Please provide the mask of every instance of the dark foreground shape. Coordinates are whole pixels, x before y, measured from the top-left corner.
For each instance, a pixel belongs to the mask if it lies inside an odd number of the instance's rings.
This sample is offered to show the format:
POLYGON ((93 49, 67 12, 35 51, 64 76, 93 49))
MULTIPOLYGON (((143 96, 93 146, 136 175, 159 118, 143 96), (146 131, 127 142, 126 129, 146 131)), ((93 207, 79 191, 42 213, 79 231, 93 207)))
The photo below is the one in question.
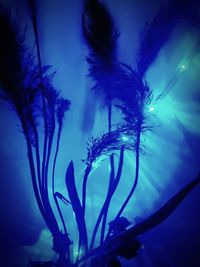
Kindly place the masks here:
MULTIPOLYGON (((118 255, 127 259, 131 259, 137 256, 137 252, 141 246, 140 242, 136 238, 137 236, 142 234, 155 227, 169 217, 172 213, 184 199, 192 190, 195 187, 200 183, 200 174, 198 174, 196 178, 191 182, 187 185, 173 197, 164 205, 157 211, 143 221, 134 226, 113 237, 112 237, 101 245, 90 252, 85 256, 75 265, 68 264, 60 265, 59 267, 119 267, 121 266, 120 262, 117 257, 118 255)), ((57 267, 59 266, 50 261, 48 262, 36 262, 30 261, 28 267, 57 267)))
POLYGON ((46 262, 42 261, 32 261, 30 258, 30 261, 28 265, 28 267, 55 267, 56 266, 55 263, 54 263, 51 261, 46 262))
POLYGON ((129 259, 133 258, 137 255, 137 251, 141 245, 137 239, 136 241, 137 236, 142 234, 155 227, 161 223, 169 217, 178 206, 191 191, 195 187, 200 183, 200 174, 198 174, 196 178, 182 189, 157 211, 143 221, 134 226, 131 227, 118 235, 115 236, 106 241, 102 246, 98 247, 89 253, 85 257, 80 260, 78 267, 98 267, 113 267, 108 263, 112 264, 112 261, 109 262, 109 256, 114 259, 117 255, 129 259), (97 262, 100 262, 101 260, 102 264, 98 266, 97 262))

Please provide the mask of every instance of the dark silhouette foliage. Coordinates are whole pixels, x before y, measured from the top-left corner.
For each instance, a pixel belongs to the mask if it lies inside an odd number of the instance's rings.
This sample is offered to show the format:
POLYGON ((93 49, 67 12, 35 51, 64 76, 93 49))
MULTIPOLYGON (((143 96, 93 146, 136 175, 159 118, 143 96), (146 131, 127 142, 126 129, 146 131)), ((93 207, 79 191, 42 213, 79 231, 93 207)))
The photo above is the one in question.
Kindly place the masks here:
POLYGON ((103 2, 98 0, 85 0, 82 21, 83 36, 87 47, 86 61, 89 67, 88 74, 93 83, 92 89, 103 102, 107 112, 107 130, 99 135, 90 137, 87 144, 87 154, 84 160, 85 170, 82 180, 82 191, 80 196, 76 183, 74 163, 71 159, 66 169, 65 179, 66 189, 66 196, 57 191, 55 185, 55 175, 62 130, 66 113, 70 110, 71 101, 63 98, 53 84, 55 72, 51 72, 51 67, 43 65, 41 58, 40 43, 37 24, 37 6, 35 0, 29 0, 29 11, 32 22, 36 45, 35 54, 31 53, 25 44, 24 35, 13 21, 8 11, 0 4, 0 78, 1 98, 9 102, 13 107, 19 118, 27 146, 29 165, 34 193, 41 214, 52 235, 53 250, 59 255, 56 263, 48 262, 34 262, 30 260, 29 266, 55 266, 59 267, 76 266, 86 266, 89 261, 93 266, 121 266, 118 256, 128 259, 135 257, 142 244, 137 237, 164 221, 175 209, 192 189, 200 183, 199 175, 157 211, 150 216, 135 225, 122 215, 134 193, 137 186, 140 174, 140 155, 142 151, 141 136, 152 128, 150 115, 147 109, 154 98, 153 91, 144 78, 145 74, 157 57, 159 52, 169 39, 172 32, 180 22, 191 20, 191 15, 186 15, 189 1, 172 1, 161 7, 152 22, 146 24, 140 39, 135 68, 121 61, 118 56, 118 40, 120 33, 109 10, 103 2), (87 206, 87 182, 97 164, 101 163, 104 159, 109 160, 110 167, 107 192, 95 224, 90 241, 88 237, 86 212, 87 206), (108 223, 108 214, 112 199, 118 187, 122 176, 124 161, 124 156, 127 151, 134 153, 134 173, 131 187, 121 206, 113 219, 108 223), (60 206, 61 201, 74 215, 79 237, 77 258, 73 263, 70 250, 74 243, 68 231, 68 226, 60 206), (117 123, 113 124, 113 114, 117 109, 122 113, 117 123), (101 237, 96 241, 98 230, 101 237), (52 194, 54 203, 49 200, 52 194), (42 127, 42 138, 40 139, 40 131, 42 127), (53 208, 55 204, 57 216, 53 208), (49 190, 50 182, 52 190, 49 190))

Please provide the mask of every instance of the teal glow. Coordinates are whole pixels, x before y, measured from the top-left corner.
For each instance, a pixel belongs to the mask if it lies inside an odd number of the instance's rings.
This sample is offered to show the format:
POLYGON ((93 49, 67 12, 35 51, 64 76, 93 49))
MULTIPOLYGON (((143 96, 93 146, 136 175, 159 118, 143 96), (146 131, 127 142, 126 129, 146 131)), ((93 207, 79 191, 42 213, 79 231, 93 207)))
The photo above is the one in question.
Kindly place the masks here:
POLYGON ((149 109, 150 112, 153 112, 155 109, 152 105, 149 109))
POLYGON ((183 64, 180 65, 180 70, 183 71, 181 72, 186 71, 187 67, 187 65, 183 63, 183 64))
MULTIPOLYGON (((184 185, 199 170, 199 150, 200 122, 199 91, 200 54, 189 55, 198 40, 196 34, 188 32, 179 34, 175 33, 171 40, 161 51, 158 58, 146 75, 147 82, 153 88, 155 93, 151 103, 147 109, 148 116, 147 125, 153 125, 153 129, 141 137, 141 153, 140 160, 141 164, 139 182, 137 189, 124 214, 134 224, 137 217, 145 218, 166 201, 184 185), (165 96, 156 101, 156 97, 164 92, 165 96), (193 142, 193 136, 197 137, 193 142)), ((65 174, 67 165, 72 159, 75 163, 76 184, 80 195, 81 193, 81 184, 84 172, 84 164, 81 159, 85 159, 87 155, 86 145, 88 137, 102 134, 107 128, 106 120, 107 112, 96 99, 86 79, 87 68, 85 62, 85 49, 81 39, 80 27, 81 1, 71 1, 66 6, 66 1, 61 1, 61 7, 57 7, 57 11, 64 10, 62 14, 58 12, 54 14, 53 9, 47 9, 43 1, 41 7, 40 14, 45 14, 40 21, 42 31, 46 34, 42 41, 43 63, 53 65, 57 72, 55 80, 56 87, 62 89, 62 95, 71 99, 73 106, 66 118, 62 135, 56 170, 56 190, 68 198, 65 185, 65 174), (84 112, 88 121, 95 123, 84 133, 82 125, 84 112), (68 35, 63 35, 63 24, 68 25, 68 35), (89 105, 90 109, 86 109, 89 105)), ((17 119, 13 113, 7 111, 7 107, 2 105, 2 119, 1 135, 8 138, 1 140, 1 149, 6 161, 10 162, 15 174, 7 174, 7 183, 13 175, 17 180, 16 184, 26 184, 18 192, 23 198, 23 203, 27 203, 29 214, 21 214, 24 218, 28 217, 28 224, 36 239, 32 245, 23 245, 18 249, 25 265, 31 255, 32 259, 39 260, 55 259, 55 255, 51 249, 52 245, 52 239, 42 220, 34 199, 26 155, 26 147, 22 136, 16 123, 17 119)), ((88 234, 90 240, 92 231, 107 192, 110 167, 108 157, 103 157, 93 163, 93 169, 89 178, 87 192, 88 192, 86 213, 88 234)), ((118 8, 123 5, 125 11, 132 1, 117 1, 113 7, 115 15, 123 33, 120 41, 124 43, 120 51, 121 57, 131 63, 130 56, 133 48, 131 42, 136 46, 140 30, 143 26, 143 19, 152 16, 152 9, 143 11, 139 2, 137 9, 143 18, 136 17, 136 23, 132 19, 131 12, 135 12, 135 3, 128 13, 129 17, 118 8), (137 31, 132 31, 137 24, 137 31)), ((126 152, 125 157, 122 178, 117 191, 112 200, 108 216, 108 222, 113 219, 129 191, 134 180, 135 165, 133 152, 126 152)), ((82 253, 77 250, 78 237, 74 214, 70 205, 60 203, 71 239, 74 240, 74 250, 70 252, 74 260, 82 253)), ((121 114, 114 109, 113 116, 116 124, 120 119, 121 114)), ((119 154, 115 152, 115 163, 116 169, 119 158, 119 154)), ((57 210, 54 204, 53 209, 62 228, 57 210)), ((50 200, 53 201, 51 183, 49 183, 50 200)), ((130 141, 126 135, 121 137, 124 142, 130 141)), ((14 215, 11 225, 17 220, 18 216, 14 215)), ((41 126, 41 137, 44 129, 41 126)), ((97 242, 100 237, 97 233, 97 242)), ((52 6, 58 6, 56 2, 52 6)), ((42 149, 42 141, 39 148, 42 149)), ((50 163, 52 166, 53 158, 50 163)))
POLYGON ((122 135, 121 139, 123 140, 121 141, 127 142, 129 139, 129 137, 125 135, 122 135))

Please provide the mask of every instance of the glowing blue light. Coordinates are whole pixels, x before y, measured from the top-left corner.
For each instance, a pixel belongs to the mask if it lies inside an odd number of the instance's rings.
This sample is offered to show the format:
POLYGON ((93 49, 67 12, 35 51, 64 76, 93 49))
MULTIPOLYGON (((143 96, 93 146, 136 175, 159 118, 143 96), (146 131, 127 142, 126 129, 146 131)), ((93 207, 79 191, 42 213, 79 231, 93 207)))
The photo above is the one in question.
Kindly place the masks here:
POLYGON ((185 64, 181 64, 180 69, 181 71, 185 71, 187 69, 187 65, 185 64))
POLYGON ((99 167, 100 163, 96 161, 92 163, 92 168, 95 169, 99 167))
POLYGON ((122 134, 121 139, 123 142, 127 142, 129 139, 129 137, 125 135, 123 135, 122 134))
POLYGON ((154 107, 150 107, 149 110, 151 112, 152 112, 156 109, 154 107))
POLYGON ((78 256, 79 254, 79 252, 77 251, 75 251, 75 255, 78 256))

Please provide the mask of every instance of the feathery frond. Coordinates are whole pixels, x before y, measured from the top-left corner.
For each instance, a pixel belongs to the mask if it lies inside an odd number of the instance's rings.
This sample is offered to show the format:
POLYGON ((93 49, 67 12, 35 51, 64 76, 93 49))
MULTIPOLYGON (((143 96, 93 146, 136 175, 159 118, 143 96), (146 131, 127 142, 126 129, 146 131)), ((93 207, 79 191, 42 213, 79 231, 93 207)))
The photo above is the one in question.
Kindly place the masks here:
POLYGON ((156 58, 160 50, 163 46, 169 39, 172 32, 183 19, 185 10, 189 7, 190 1, 186 0, 181 1, 179 0, 169 1, 166 5, 162 5, 158 11, 158 12, 151 22, 146 22, 143 32, 141 33, 139 49, 137 56, 137 69, 141 77, 143 77, 145 73, 149 68, 156 58))
POLYGON ((93 78, 96 83, 94 87, 98 92, 98 93, 102 93, 103 98, 105 99, 106 103, 110 101, 111 97, 111 90, 110 75, 112 75, 113 69, 117 60, 117 42, 119 34, 118 29, 114 26, 114 22, 108 10, 104 4, 98 0, 85 0, 85 11, 83 17, 83 32, 85 40, 89 50, 87 61, 90 67, 89 70, 89 75, 93 78))
POLYGON ((111 64, 116 57, 117 41, 119 34, 118 30, 114 25, 114 23, 109 11, 103 3, 98 0, 85 0, 85 12, 83 16, 83 31, 85 39, 88 45, 92 52, 92 57, 97 56, 97 59, 104 60, 105 65, 110 63, 111 64))
POLYGON ((1 86, 8 98, 15 102, 19 101, 19 94, 22 83, 23 75, 23 71, 22 67, 21 60, 24 50, 23 44, 23 40, 19 38, 16 27, 11 21, 10 15, 7 10, 4 9, 2 5, 0 5, 0 33, 1 37, 0 48, 0 78, 1 86))
POLYGON ((71 104, 70 100, 62 98, 59 98, 57 104, 57 111, 56 116, 57 114, 57 120, 60 126, 61 124, 62 126, 62 122, 64 118, 65 114, 69 109, 71 104))
POLYGON ((122 74, 120 78, 116 83, 115 94, 116 103, 115 106, 120 109, 123 115, 124 121, 130 125, 132 124, 133 126, 138 122, 142 123, 145 118, 145 114, 144 110, 146 104, 150 102, 152 97, 152 92, 147 83, 143 82, 137 72, 133 70, 129 65, 122 64, 121 72, 122 74))
POLYGON ((130 134, 130 129, 127 127, 120 126, 122 127, 117 128, 117 129, 107 133, 102 134, 100 137, 93 137, 89 139, 88 146, 87 148, 88 152, 86 163, 86 165, 91 166, 102 156, 108 156, 114 151, 120 150, 120 147, 123 146, 127 150, 133 151, 134 149, 135 139, 134 141, 134 136, 130 134))
POLYGON ((133 70, 131 66, 120 62, 117 57, 117 41, 119 33, 109 12, 105 5, 101 2, 96 0, 92 1, 85 1, 85 10, 83 24, 84 35, 89 51, 89 56, 86 58, 89 65, 89 76, 93 79, 94 83, 93 89, 101 96, 105 99, 105 103, 107 104, 111 102, 121 109, 122 113, 124 113, 124 117, 125 121, 134 124, 139 121, 143 121, 144 111, 143 113, 144 104, 151 94, 150 90, 146 83, 145 84, 137 71, 133 70), (104 51, 109 51, 109 57, 104 51))

